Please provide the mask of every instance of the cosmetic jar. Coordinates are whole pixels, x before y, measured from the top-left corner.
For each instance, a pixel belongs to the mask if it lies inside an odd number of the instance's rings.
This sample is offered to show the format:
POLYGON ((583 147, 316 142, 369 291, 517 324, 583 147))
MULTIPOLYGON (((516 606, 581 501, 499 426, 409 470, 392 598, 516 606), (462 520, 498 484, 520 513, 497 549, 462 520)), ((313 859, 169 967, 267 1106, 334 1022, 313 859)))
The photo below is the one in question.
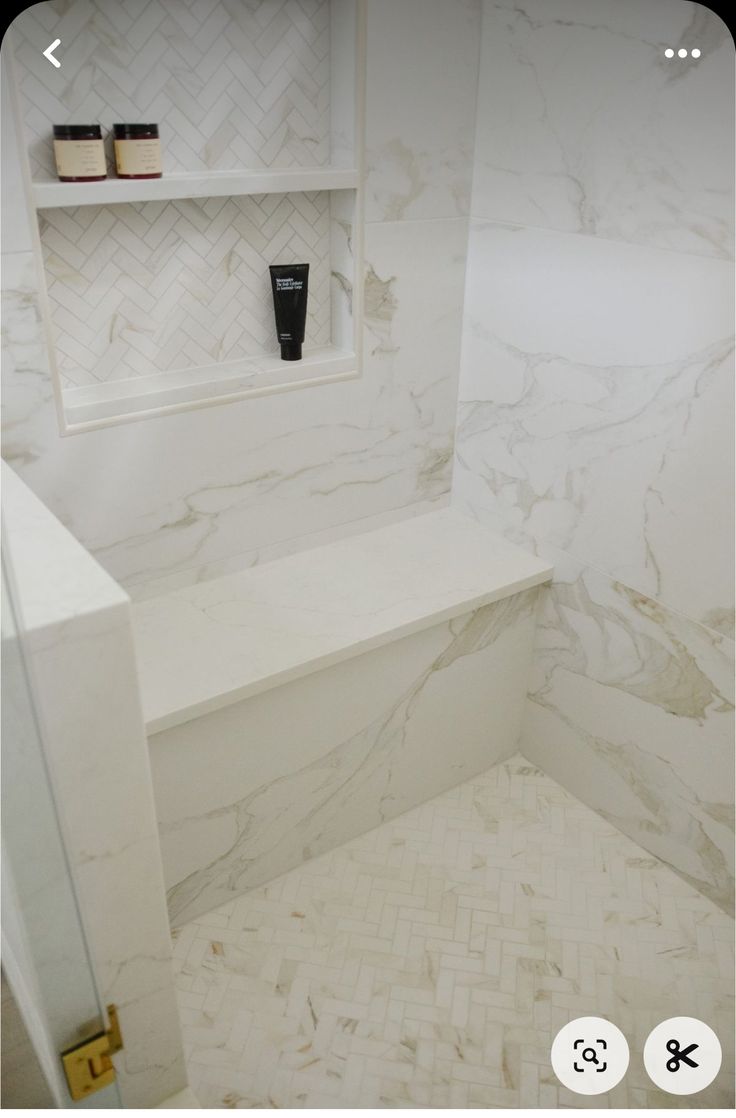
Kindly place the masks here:
POLYGON ((113 125, 114 135, 114 146, 117 176, 121 178, 142 179, 162 177, 161 155, 158 124, 142 123, 117 123, 113 125))
POLYGON ((75 124, 53 125, 53 144, 57 173, 60 180, 66 182, 75 182, 98 181, 106 178, 106 163, 101 128, 99 124, 82 125, 75 124))

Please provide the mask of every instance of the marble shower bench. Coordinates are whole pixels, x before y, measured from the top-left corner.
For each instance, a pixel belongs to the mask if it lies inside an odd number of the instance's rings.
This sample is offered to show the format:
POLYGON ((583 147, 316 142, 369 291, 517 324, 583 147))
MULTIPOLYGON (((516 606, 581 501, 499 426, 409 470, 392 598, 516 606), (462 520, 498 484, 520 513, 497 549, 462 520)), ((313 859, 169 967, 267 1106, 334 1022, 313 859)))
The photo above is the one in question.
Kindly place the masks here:
POLYGON ((135 604, 133 610, 137 655, 172 924, 186 921, 399 814, 513 754, 516 749, 532 651, 537 588, 551 578, 552 568, 452 509, 443 509, 135 604))

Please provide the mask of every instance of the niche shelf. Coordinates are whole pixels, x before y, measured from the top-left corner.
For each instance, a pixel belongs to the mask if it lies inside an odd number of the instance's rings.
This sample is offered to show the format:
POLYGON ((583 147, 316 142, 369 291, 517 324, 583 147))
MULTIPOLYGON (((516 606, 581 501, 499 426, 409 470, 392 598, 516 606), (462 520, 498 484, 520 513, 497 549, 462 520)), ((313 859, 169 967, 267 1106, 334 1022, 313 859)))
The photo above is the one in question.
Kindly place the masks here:
POLYGON ((278 170, 264 169, 171 173, 159 179, 141 180, 108 179, 100 182, 84 183, 64 183, 57 181, 36 181, 32 183, 32 196, 36 210, 193 198, 290 193, 357 189, 359 185, 358 170, 327 167, 301 167, 278 170))
POLYGON ((196 407, 211 406, 250 396, 260 396, 315 385, 353 378, 357 375, 356 352, 331 344, 321 347, 304 348, 303 360, 284 364, 277 353, 210 365, 158 373, 64 390, 65 415, 73 431, 86 430, 116 422, 137 420, 150 416, 167 414, 196 407))
MULTIPOLYGON (((160 119, 165 173, 161 179, 63 183, 54 178, 48 139, 55 121, 45 117, 45 105, 63 101, 68 78, 60 71, 32 70, 34 24, 20 15, 13 29, 19 134, 26 136, 28 205, 37 213, 40 296, 62 435, 357 377, 361 374, 363 283, 363 132, 365 61, 365 0, 317 0, 308 13, 296 7, 277 37, 267 2, 235 13, 219 47, 237 84, 214 110, 208 107, 206 136, 192 104, 189 117, 174 96, 169 118, 138 103, 139 119, 160 119), (310 262, 310 286, 304 356, 300 362, 281 362, 275 335, 268 263, 310 262), (225 165, 188 171, 181 165, 205 160, 225 165), (236 167, 234 157, 251 151, 254 166, 236 167), (51 96, 37 99, 39 76, 51 96)), ((104 6, 97 0, 70 0, 91 39, 105 36, 104 6)), ((129 119, 129 95, 100 116, 105 132, 113 120, 129 119)), ((174 88, 180 77, 173 68, 164 89, 174 88)), ((91 51, 88 80, 94 85, 96 72, 91 51)))

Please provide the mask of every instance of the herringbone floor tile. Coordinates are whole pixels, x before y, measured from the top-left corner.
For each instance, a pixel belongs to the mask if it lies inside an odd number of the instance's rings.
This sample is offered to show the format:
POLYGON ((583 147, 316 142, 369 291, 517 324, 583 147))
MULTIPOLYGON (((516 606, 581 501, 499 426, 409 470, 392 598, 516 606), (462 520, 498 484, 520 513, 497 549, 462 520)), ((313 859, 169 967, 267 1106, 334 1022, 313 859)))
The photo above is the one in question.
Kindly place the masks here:
POLYGON ((181 928, 174 934, 177 978, 190 1082, 206 1107, 732 1107, 732 921, 714 905, 519 756, 412 811, 181 928), (675 1014, 700 1017, 717 1030, 724 1050, 724 1065, 714 1085, 690 1099, 663 1094, 648 1080, 641 1058, 644 1042, 653 1025, 675 1014), (630 1042, 631 1062, 625 1080, 605 1097, 575 1096, 557 1082, 548 1060, 554 1034, 568 1020, 592 1013, 618 1023, 630 1042))

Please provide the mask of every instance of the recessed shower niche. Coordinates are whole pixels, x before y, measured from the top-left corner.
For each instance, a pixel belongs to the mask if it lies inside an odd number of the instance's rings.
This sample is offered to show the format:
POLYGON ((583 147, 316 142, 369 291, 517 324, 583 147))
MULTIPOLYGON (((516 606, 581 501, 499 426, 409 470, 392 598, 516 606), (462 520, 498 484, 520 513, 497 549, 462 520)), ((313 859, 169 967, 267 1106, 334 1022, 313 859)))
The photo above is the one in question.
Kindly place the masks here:
POLYGON ((362 172, 364 77, 364 0, 170 0, 134 6, 101 0, 74 0, 29 8, 14 22, 10 47, 19 62, 15 109, 28 158, 27 190, 38 219, 37 257, 42 275, 41 302, 63 433, 359 375, 362 325, 362 172), (110 139, 106 140, 109 178, 96 182, 60 182, 56 175, 51 137, 54 124, 99 122, 108 137, 116 120, 159 122, 164 175, 158 179, 116 179, 110 139), (300 262, 310 264, 308 311, 303 361, 281 362, 276 341, 268 265, 300 262), (58 71, 42 55, 51 38, 61 38, 58 71), (65 50, 75 64, 65 73, 65 50))

